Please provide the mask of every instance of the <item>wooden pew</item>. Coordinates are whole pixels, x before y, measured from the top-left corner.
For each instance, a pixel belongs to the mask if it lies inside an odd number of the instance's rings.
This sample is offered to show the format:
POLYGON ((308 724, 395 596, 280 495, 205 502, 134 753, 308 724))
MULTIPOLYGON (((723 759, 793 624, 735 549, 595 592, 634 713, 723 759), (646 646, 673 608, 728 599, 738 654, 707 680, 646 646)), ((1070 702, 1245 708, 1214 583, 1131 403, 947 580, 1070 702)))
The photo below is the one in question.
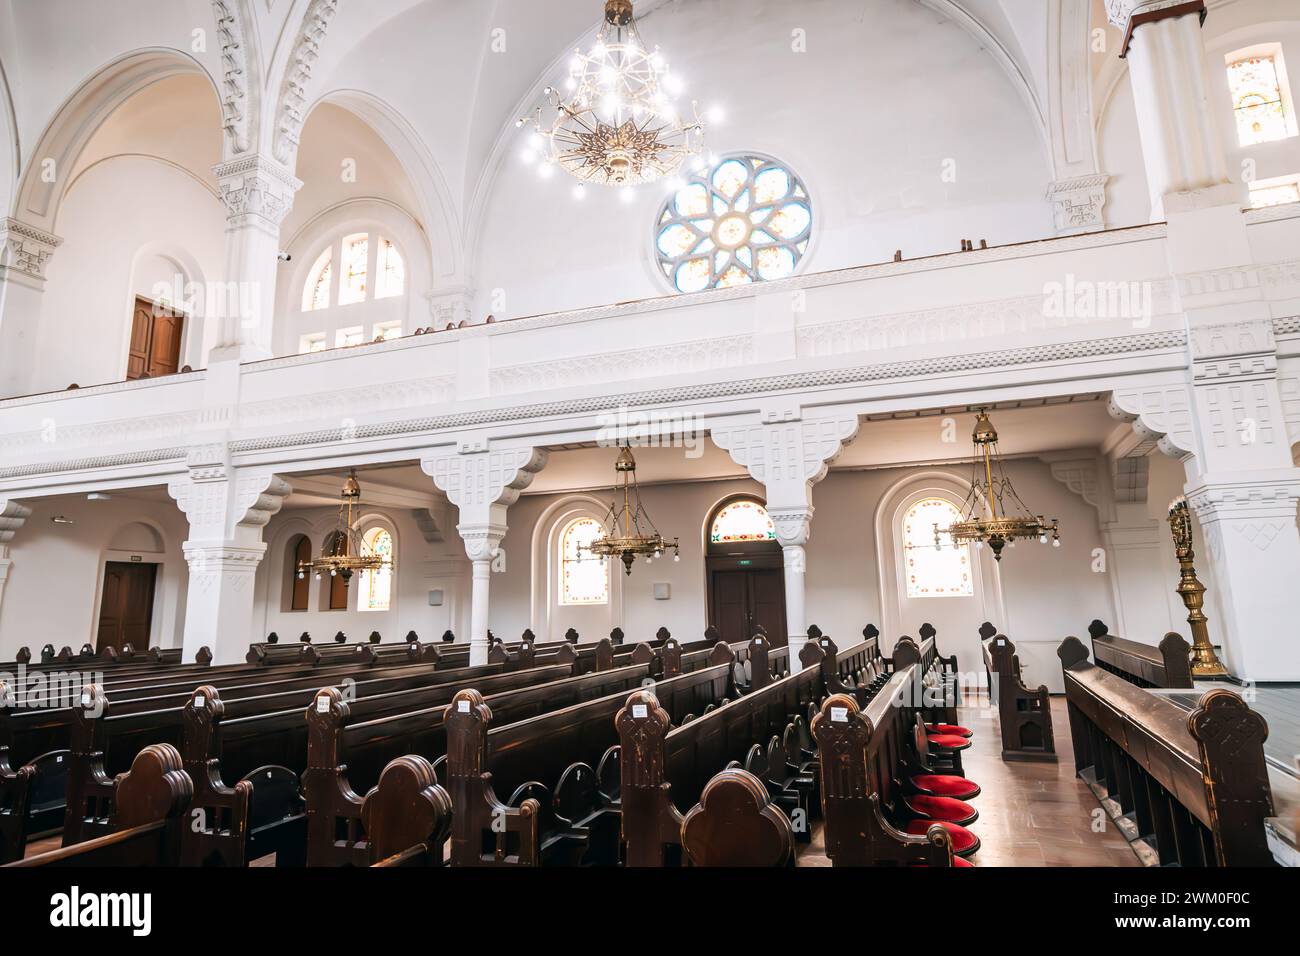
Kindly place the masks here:
POLYGON ((1093 651, 1093 659, 1097 666, 1140 687, 1173 688, 1193 688, 1190 660, 1191 647, 1177 632, 1167 632, 1157 648, 1109 634, 1107 625, 1099 620, 1093 620, 1088 627, 1093 651))
POLYGON ((1079 775, 1092 787, 1127 837, 1151 847, 1161 865, 1196 866, 1271 866, 1275 863, 1266 841, 1264 821, 1274 812, 1263 746, 1269 730, 1265 720, 1233 692, 1219 688, 1205 693, 1190 714, 1165 697, 1155 695, 1089 662, 1086 647, 1072 636, 1057 649, 1063 668, 1072 739, 1079 775))
POLYGON ((998 634, 986 642, 983 649, 986 667, 993 681, 991 688, 997 699, 1003 760, 1025 760, 1056 761, 1049 691, 1045 684, 1032 691, 1023 684, 1019 662, 1015 654, 1015 647, 1005 635, 998 634))
MULTIPOLYGON (((366 864, 370 855, 363 826, 361 794, 378 782, 387 763, 398 756, 417 755, 432 765, 451 766, 447 701, 413 709, 393 710, 375 718, 364 700, 346 703, 335 689, 319 692, 307 712, 307 766, 301 777, 308 818, 308 864, 314 866, 366 864)), ((509 691, 490 693, 485 697, 500 720, 523 720, 641 685, 650 678, 646 665, 635 665, 610 671, 560 679, 509 691)), ((492 692, 485 682, 474 682, 492 692)))
POLYGON ((114 812, 106 833, 93 840, 8 863, 8 867, 147 867, 176 865, 180 836, 192 791, 190 778, 181 767, 180 757, 174 747, 164 744, 147 747, 137 755, 129 771, 114 778, 114 812))
POLYGON ((835 866, 954 866, 953 838, 945 827, 932 823, 923 835, 907 834, 890 819, 890 811, 899 798, 900 768, 909 766, 915 758, 906 751, 924 730, 915 692, 920 683, 918 661, 899 667, 896 649, 894 674, 864 708, 853 695, 835 694, 826 699, 811 724, 819 755, 820 788, 826 852, 835 866))
POLYGON ((958 689, 955 671, 949 669, 948 664, 955 666, 955 658, 943 658, 938 653, 934 637, 924 638, 919 644, 905 634, 897 640, 892 656, 885 659, 891 672, 904 669, 914 664, 918 665, 914 675, 917 686, 916 695, 923 716, 926 722, 956 724, 957 720, 958 689))
MULTIPOLYGON (((838 664, 833 642, 824 635, 805 644, 804 668, 674 728, 667 711, 660 706, 657 689, 634 692, 615 718, 620 742, 622 826, 627 865, 655 867, 681 864, 687 821, 695 806, 709 803, 709 784, 732 761, 746 760, 752 750, 762 750, 785 771, 788 762, 787 745, 793 738, 794 724, 809 705, 825 693, 828 680, 839 682, 869 656, 871 641, 848 650, 838 664)), ((770 811, 770 789, 758 775, 750 775, 763 786, 763 801, 747 796, 747 784, 734 783, 734 801, 722 796, 706 816, 740 811, 759 839, 756 857, 746 858, 749 863, 771 857, 784 843, 770 811)), ((746 843, 721 840, 722 823, 696 823, 696 856, 719 866, 746 843)), ((756 637, 749 645, 757 657, 770 652, 765 638, 756 637)), ((800 820, 804 832, 810 832, 811 819, 800 820)), ((784 828, 794 839, 788 818, 784 828)))

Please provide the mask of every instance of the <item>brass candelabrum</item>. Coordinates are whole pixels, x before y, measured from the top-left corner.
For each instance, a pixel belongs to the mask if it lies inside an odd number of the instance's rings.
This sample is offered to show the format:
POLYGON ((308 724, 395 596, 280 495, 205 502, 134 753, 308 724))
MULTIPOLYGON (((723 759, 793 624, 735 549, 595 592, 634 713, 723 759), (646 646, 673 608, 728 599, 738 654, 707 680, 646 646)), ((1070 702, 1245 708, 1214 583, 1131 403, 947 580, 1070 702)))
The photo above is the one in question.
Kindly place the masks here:
POLYGON ((1195 555, 1193 549, 1191 517, 1186 499, 1180 497, 1171 505, 1168 518, 1175 547, 1175 554, 1180 567, 1180 580, 1176 590, 1189 612, 1187 619, 1192 633, 1191 670, 1193 678, 1226 677, 1228 672, 1216 655, 1208 633, 1207 619, 1203 611, 1205 586, 1198 580, 1193 563, 1195 555))

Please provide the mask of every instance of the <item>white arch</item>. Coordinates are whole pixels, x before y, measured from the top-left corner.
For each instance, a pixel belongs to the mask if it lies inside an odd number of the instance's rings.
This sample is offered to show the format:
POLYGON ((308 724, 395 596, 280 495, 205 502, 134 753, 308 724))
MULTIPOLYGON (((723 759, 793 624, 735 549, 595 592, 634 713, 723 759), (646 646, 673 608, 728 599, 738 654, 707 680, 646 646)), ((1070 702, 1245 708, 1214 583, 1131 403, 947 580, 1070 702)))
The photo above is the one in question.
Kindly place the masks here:
POLYGON ((609 602, 605 605, 558 610, 557 558, 561 534, 571 521, 583 517, 590 517, 601 523, 608 511, 608 503, 592 495, 575 494, 566 496, 549 505, 538 518, 534 525, 530 543, 531 569, 530 596, 530 622, 539 641, 559 640, 567 628, 581 622, 572 619, 581 618, 603 628, 604 632, 584 637, 602 637, 622 620, 622 575, 610 570, 609 602), (572 617, 562 618, 561 613, 572 617))
POLYGON ((161 80, 178 75, 199 75, 207 79, 214 96, 214 105, 219 110, 220 99, 213 78, 199 62, 188 54, 169 48, 146 48, 122 55, 94 72, 59 108, 34 147, 27 167, 22 174, 12 208, 14 217, 47 232, 55 233, 60 207, 71 185, 70 179, 61 173, 73 169, 85 145, 108 117, 125 102, 145 88, 161 80), (55 175, 45 175, 47 161, 53 161, 55 175))

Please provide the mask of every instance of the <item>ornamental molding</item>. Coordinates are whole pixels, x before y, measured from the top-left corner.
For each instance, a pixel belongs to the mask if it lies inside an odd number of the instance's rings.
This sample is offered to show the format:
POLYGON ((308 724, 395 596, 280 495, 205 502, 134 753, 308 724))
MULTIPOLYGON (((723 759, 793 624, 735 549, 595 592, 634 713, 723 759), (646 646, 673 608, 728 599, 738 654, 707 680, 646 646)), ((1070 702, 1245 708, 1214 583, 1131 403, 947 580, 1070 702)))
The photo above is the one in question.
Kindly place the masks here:
MULTIPOLYGON (((9 458, 27 454, 39 453, 41 449, 60 449, 106 447, 118 447, 152 441, 173 441, 191 436, 196 430, 228 425, 232 418, 232 408, 226 407, 199 409, 156 416, 136 417, 71 425, 60 425, 56 417, 43 418, 39 428, 0 437, 0 457, 9 458)), ((43 470, 60 470, 52 464, 37 466, 43 470)), ((2 469, 0 473, 7 476, 11 469, 2 469)), ((142 451, 143 455, 151 455, 151 451, 142 451)), ((157 459, 145 458, 136 461, 157 459)))
POLYGON ((162 387, 187 382, 201 381, 207 376, 204 370, 180 373, 155 378, 131 380, 84 387, 70 388, 60 391, 0 399, 0 409, 71 400, 86 396, 96 396, 120 392, 162 387))
MULTIPOLYGON (((172 480, 167 485, 168 492, 188 519, 190 526, 190 539, 197 549, 212 541, 230 542, 244 529, 260 531, 281 508, 285 499, 292 493, 292 486, 269 469, 235 471, 229 468, 227 446, 214 444, 191 449, 189 455, 190 471, 185 477, 172 480)), ((245 550, 257 550, 255 546, 245 550)))
POLYGON ((308 89, 320 50, 331 20, 338 9, 340 0, 311 0, 293 48, 278 100, 274 148, 274 156, 281 163, 292 164, 295 160, 302 128, 305 120, 308 89))
POLYGON ((842 453, 844 446, 858 434, 859 422, 857 416, 829 419, 811 419, 714 427, 711 432, 713 442, 729 454, 735 463, 747 468, 752 477, 768 489, 768 511, 796 517, 809 509, 807 497, 812 485, 824 478, 832 462, 842 453))
POLYGON ((1103 524, 1115 520, 1115 507, 1099 460, 1094 457, 1048 461, 1049 470, 1053 478, 1094 508, 1103 524))
POLYGON ((0 557, 3 557, 9 543, 23 526, 32 513, 31 508, 16 500, 0 497, 0 557))
POLYGON ((461 511, 462 518, 488 512, 493 505, 507 506, 515 502, 547 462, 548 454, 544 448, 460 451, 454 454, 424 457, 420 467, 461 511))
POLYGON ((12 274, 34 281, 43 282, 45 278, 45 269, 54 251, 62 242, 61 238, 11 217, 0 218, 0 278, 7 278, 12 274))
MULTIPOLYGON (((800 548, 807 544, 811 531, 811 522, 815 509, 810 505, 802 507, 786 508, 780 507, 768 508, 767 512, 772 521, 778 541, 789 557, 790 549, 800 548)), ((804 570, 799 561, 790 570, 800 571, 804 570)))
POLYGON ((1113 392, 1108 404, 1108 411, 1115 420, 1132 423, 1134 430, 1148 445, 1152 444, 1167 456, 1180 459, 1195 453, 1195 443, 1191 396, 1187 386, 1182 384, 1131 387, 1118 389, 1113 392))
POLYGON ((516 365, 491 370, 489 374, 490 394, 501 395, 611 382, 624 382, 637 379, 739 367, 754 362, 754 336, 746 334, 653 347, 584 355, 558 360, 516 365))
POLYGON ((291 210, 295 194, 302 184, 286 167, 264 155, 252 154, 213 166, 213 174, 218 179, 222 201, 226 207, 228 223, 237 226, 254 224, 278 231, 280 225, 291 210))
POLYGON ((1057 232, 1062 236, 1084 231, 1105 229, 1105 224, 1103 212, 1106 201, 1106 185, 1110 178, 1108 174, 1100 173, 1057 181, 1049 184, 1046 197, 1052 205, 1057 232))
POLYGON ((1158 13, 1161 11, 1185 5, 1188 0, 1105 0, 1106 11, 1109 22, 1120 30, 1127 30, 1131 19, 1135 15, 1146 15, 1158 13))
POLYGON ((249 69, 243 27, 236 9, 236 0, 212 0, 213 9, 221 51, 222 71, 220 97, 224 129, 231 154, 238 155, 250 149, 248 112, 249 98, 249 69))
POLYGON ((1273 477, 1248 478, 1227 482, 1208 481, 1186 493, 1188 504, 1206 531, 1207 542, 1213 537, 1219 549, 1226 542, 1224 528, 1229 529, 1261 551, 1267 551, 1276 538, 1289 528, 1294 533, 1297 503, 1300 498, 1300 471, 1292 469, 1273 477))
POLYGON ((1113 495, 1116 503, 1145 503, 1148 499, 1150 459, 1146 453, 1116 459, 1113 463, 1112 478, 1113 495))
POLYGON ((1254 266, 1241 266, 1177 275, 1177 287, 1180 298, 1231 293, 1255 292, 1260 290, 1262 285, 1261 268, 1254 266))
POLYGON ((1288 440, 1292 445, 1300 441, 1300 376, 1292 375, 1278 376, 1279 397, 1287 430, 1288 440))

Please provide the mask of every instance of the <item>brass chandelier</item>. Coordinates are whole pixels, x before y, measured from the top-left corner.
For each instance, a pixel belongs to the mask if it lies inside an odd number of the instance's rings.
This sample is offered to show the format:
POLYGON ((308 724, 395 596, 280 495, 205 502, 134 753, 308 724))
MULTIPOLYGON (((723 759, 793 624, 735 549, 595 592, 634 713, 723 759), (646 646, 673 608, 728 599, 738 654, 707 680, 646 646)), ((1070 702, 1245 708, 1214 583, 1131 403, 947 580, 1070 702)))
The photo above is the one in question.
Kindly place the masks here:
POLYGON ((370 551, 357 533, 354 526, 360 506, 361 491, 355 475, 355 471, 351 471, 342 488, 337 525, 326 537, 323 543, 320 557, 312 561, 300 561, 297 566, 297 575, 300 580, 313 570, 318 581, 327 571, 330 577, 341 577, 346 588, 355 572, 366 571, 392 570, 393 564, 391 559, 370 551))
POLYGON ((1043 544, 1050 538, 1054 547, 1060 547, 1058 520, 1053 518, 1049 525, 1043 515, 1034 515, 1021 500, 1004 472, 998 449, 998 436, 985 409, 979 409, 972 437, 974 448, 973 472, 970 491, 962 508, 962 520, 945 529, 934 526, 936 548, 941 547, 940 534, 949 534, 954 546, 973 541, 979 550, 986 544, 992 549, 995 559, 1000 561, 1004 547, 1018 538, 1028 539, 1036 537, 1043 544))
POLYGON ((614 465, 621 484, 622 502, 614 501, 602 523, 604 527, 602 536, 579 550, 586 550, 595 556, 606 558, 617 557, 622 561, 627 575, 631 574, 633 564, 638 556, 643 556, 648 564, 669 549, 674 550, 674 561, 680 561, 679 543, 675 537, 671 542, 663 538, 653 524, 641 503, 635 477, 636 463, 629 446, 624 444, 614 465))
MULTIPOLYGON (((630 0, 606 0, 603 23, 589 52, 576 50, 570 61, 563 91, 548 86, 543 93, 555 115, 549 122, 542 116, 546 107, 539 107, 533 117, 520 119, 516 126, 533 125, 532 144, 524 151, 524 161, 539 162, 539 173, 545 178, 558 167, 585 184, 627 187, 653 182, 671 175, 690 157, 702 164, 704 125, 693 102, 690 116, 682 116, 671 97, 681 87, 658 48, 648 51, 641 41, 630 0)), ((575 186, 575 195, 581 196, 584 186, 575 186)))

